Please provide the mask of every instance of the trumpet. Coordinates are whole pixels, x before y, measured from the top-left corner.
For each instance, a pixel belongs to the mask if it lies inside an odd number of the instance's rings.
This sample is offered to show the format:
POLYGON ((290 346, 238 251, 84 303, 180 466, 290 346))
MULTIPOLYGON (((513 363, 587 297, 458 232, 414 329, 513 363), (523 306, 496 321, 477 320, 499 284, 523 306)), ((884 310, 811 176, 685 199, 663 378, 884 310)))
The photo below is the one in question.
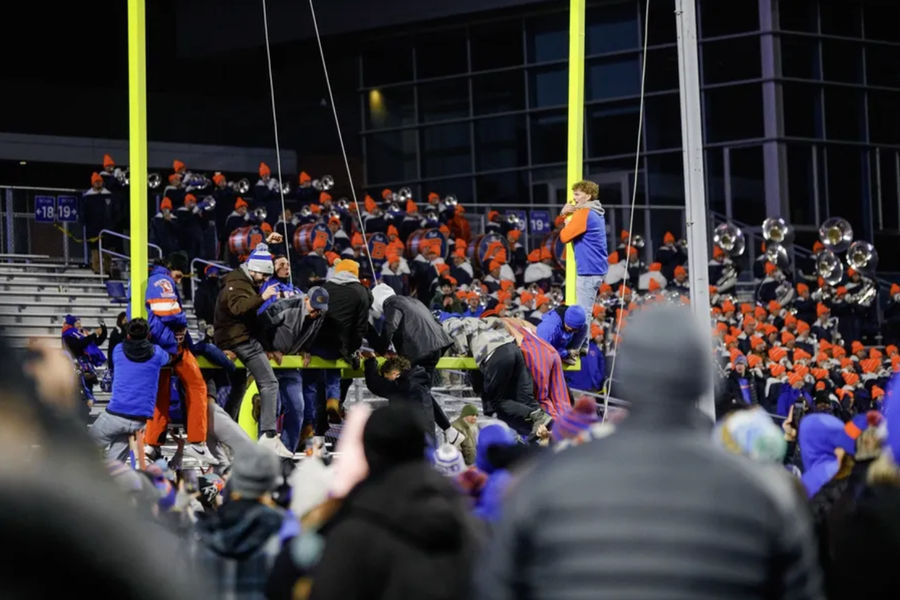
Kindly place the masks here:
POLYGON ((458 199, 454 194, 450 194, 444 197, 444 203, 445 207, 450 208, 455 208, 458 204, 458 199))
POLYGON ((730 223, 723 223, 716 227, 714 231, 713 242, 728 254, 733 257, 742 255, 745 249, 745 240, 744 235, 741 229, 730 223))
POLYGON ((157 173, 150 173, 148 176, 148 188, 155 189, 159 188, 162 183, 162 177, 157 173))
POLYGON ((639 249, 643 249, 645 246, 645 241, 643 237, 638 234, 634 234, 631 239, 631 244, 634 248, 639 249))
POLYGON ((775 265, 782 271, 786 270, 789 265, 789 259, 786 248, 779 243, 774 242, 767 245, 765 255, 768 261, 775 265))
POLYGON ((832 217, 823 222, 819 229, 819 234, 822 244, 828 249, 834 252, 841 252, 847 249, 850 245, 853 238, 853 232, 852 227, 848 221, 840 217, 832 217))
POLYGON ((398 191, 394 196, 396 201, 403 203, 405 203, 412 198, 413 194, 411 188, 407 187, 401 187, 398 191))
POLYGON ((278 193, 289 194, 292 188, 290 182, 285 182, 283 183, 277 180, 273 179, 269 181, 271 181, 270 188, 273 192, 278 193))
POLYGON ((317 179, 312 181, 312 187, 319 191, 328 191, 332 189, 334 185, 334 178, 330 175, 324 175, 321 179, 317 179))
POLYGON ((183 183, 185 187, 194 188, 204 188, 210 185, 211 181, 205 174, 197 173, 187 173, 184 179, 183 183))
POLYGON ((877 251, 872 244, 866 241, 859 240, 852 243, 849 247, 847 253, 847 261, 850 266, 857 271, 865 273, 874 272, 877 266, 878 260, 878 255, 877 251))
POLYGON ((115 177, 119 183, 123 186, 127 186, 130 184, 129 173, 129 169, 118 169, 117 167, 114 173, 115 177))
POLYGON ((267 210, 263 207, 259 207, 255 209, 251 213, 253 219, 258 222, 262 222, 266 220, 267 216, 267 210))
POLYGON ((764 220, 762 224, 762 234, 767 243, 784 245, 789 244, 793 237, 793 230, 782 217, 771 217, 764 220))
POLYGON ((231 181, 227 182, 227 186, 241 195, 244 195, 248 193, 250 189, 250 183, 247 178, 243 178, 235 182, 231 181))
POLYGON ((521 220, 517 213, 509 213, 506 218, 506 222, 514 228, 519 228, 521 224, 521 220))

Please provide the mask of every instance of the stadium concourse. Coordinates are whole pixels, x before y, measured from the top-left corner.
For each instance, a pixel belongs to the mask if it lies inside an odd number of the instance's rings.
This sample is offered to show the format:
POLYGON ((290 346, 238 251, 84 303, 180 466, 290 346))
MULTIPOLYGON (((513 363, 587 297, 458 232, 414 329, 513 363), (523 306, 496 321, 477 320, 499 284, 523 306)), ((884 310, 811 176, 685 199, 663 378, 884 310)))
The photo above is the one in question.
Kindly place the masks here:
MULTIPOLYGON (((477 235, 452 193, 416 202, 407 189, 365 196, 360 206, 331 195, 336 182, 299 173, 296 185, 281 185, 261 163, 257 184, 195 174, 176 159, 150 225, 150 239, 164 251, 150 266, 145 319, 122 314, 101 324, 73 292, 58 334, 76 375, 47 344, 31 343, 24 368, 28 381, 8 387, 11 404, 38 414, 23 431, 40 437, 46 457, 67 455, 72 468, 65 478, 92 481, 92 493, 115 508, 84 523, 96 527, 124 522, 122 535, 150 528, 151 555, 168 547, 171 594, 283 598, 558 597, 605 589, 609 597, 850 597, 863 593, 888 598, 900 585, 888 562, 900 545, 896 529, 900 492, 900 411, 892 402, 900 369, 900 285, 881 296, 874 248, 850 244, 842 221, 826 223, 809 259, 792 264, 785 258, 790 226, 776 218, 763 225, 768 247, 747 277, 739 272, 744 233, 728 223, 717 228, 708 270, 711 302, 709 322, 699 323, 690 314, 686 244, 667 231, 653 252, 625 230, 609 237, 596 183, 579 181, 548 238, 526 249, 517 220, 491 210, 477 235), (576 301, 564 302, 565 242, 571 242, 577 265, 576 301), (682 562, 668 550, 682 545, 713 550, 703 561, 682 562), (707 394, 715 394, 716 427, 695 406, 707 394), (660 491, 673 501, 684 526, 656 503, 660 491), (467 359, 463 371, 438 368, 456 356, 467 359), (851 560, 872 543, 866 566, 851 560), (617 550, 613 561, 596 539, 617 550)), ((89 239, 105 228, 125 232, 128 176, 107 155, 81 202, 89 239)), ((3 270, 10 283, 23 272, 41 289, 40 267, 3 270)), ((82 487, 73 484, 70 504, 86 501, 82 487)), ((24 491, 41 488, 39 473, 21 484, 24 491)), ((98 272, 106 259, 97 247, 90 265, 98 272)))

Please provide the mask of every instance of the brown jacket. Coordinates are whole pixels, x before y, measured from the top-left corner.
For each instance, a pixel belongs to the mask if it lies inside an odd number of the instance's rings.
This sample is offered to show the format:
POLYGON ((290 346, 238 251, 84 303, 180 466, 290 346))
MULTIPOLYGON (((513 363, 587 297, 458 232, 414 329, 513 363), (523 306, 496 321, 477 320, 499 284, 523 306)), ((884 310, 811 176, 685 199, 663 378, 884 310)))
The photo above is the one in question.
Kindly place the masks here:
POLYGON ((236 346, 249 340, 254 337, 252 332, 256 319, 256 314, 263 301, 258 291, 248 275, 243 268, 239 267, 225 276, 216 302, 214 322, 214 340, 217 346, 223 349, 232 349, 236 346))

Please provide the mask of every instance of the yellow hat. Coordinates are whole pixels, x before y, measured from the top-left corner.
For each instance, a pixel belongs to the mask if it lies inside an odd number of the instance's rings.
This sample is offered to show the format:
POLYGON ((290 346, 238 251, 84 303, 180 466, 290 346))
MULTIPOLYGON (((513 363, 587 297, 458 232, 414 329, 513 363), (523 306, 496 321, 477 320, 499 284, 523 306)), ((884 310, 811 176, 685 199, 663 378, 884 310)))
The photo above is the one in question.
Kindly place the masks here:
POLYGON ((335 272, 339 272, 346 271, 351 273, 358 278, 359 274, 359 265, 356 261, 349 259, 343 259, 336 263, 335 268, 335 272))

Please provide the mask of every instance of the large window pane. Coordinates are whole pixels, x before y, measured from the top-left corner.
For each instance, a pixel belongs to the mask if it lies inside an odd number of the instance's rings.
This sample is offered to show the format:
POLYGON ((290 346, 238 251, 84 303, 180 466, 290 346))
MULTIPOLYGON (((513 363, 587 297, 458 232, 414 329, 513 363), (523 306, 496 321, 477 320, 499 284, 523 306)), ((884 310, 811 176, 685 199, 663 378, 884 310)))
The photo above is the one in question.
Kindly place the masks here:
POLYGON ((785 135, 792 136, 822 138, 822 115, 820 94, 821 90, 820 86, 785 82, 782 86, 782 97, 785 135))
POLYGON ((416 55, 416 66, 419 78, 425 78, 449 75, 466 72, 467 68, 466 34, 464 29, 441 32, 434 32, 421 37, 417 42, 416 55))
POLYGON ((848 82, 855 83, 862 82, 862 46, 858 43, 839 40, 823 39, 822 44, 822 58, 824 73, 824 80, 829 81, 848 82))
POLYGON ((520 20, 474 26, 470 29, 470 39, 473 70, 489 69, 519 65, 523 63, 523 45, 522 24, 520 20))
POLYGON ((424 177, 440 176, 471 171, 471 164, 469 123, 463 122, 422 128, 421 133, 422 170, 424 177))
POLYGON ((639 47, 636 5, 633 1, 587 8, 586 21, 586 53, 590 55, 635 48, 639 47))
POLYGON ((779 0, 778 5, 778 16, 781 29, 791 31, 814 32, 818 32, 817 15, 815 0, 779 0))
POLYGON ((472 177, 459 177, 428 181, 422 184, 423 194, 422 193, 423 201, 431 191, 437 193, 443 198, 450 194, 455 195, 460 203, 467 204, 471 203, 473 199, 472 190, 472 177))
POLYGON ((725 199, 724 172, 724 160, 722 148, 717 147, 715 148, 710 148, 704 151, 705 160, 704 165, 706 177, 706 192, 708 200, 709 209, 713 212, 723 215, 726 214, 725 199))
POLYGON ((854 140, 863 141, 864 121, 864 99, 862 90, 826 87, 824 91, 825 103, 826 125, 825 133, 827 138, 832 139, 854 140))
POLYGON ((898 212, 898 174, 897 151, 881 148, 879 152, 879 159, 881 207, 882 228, 895 231, 900 230, 900 212, 898 212))
POLYGON ((636 149, 639 107, 637 101, 627 101, 588 107, 588 153, 591 158, 605 156, 634 153, 636 149))
POLYGON ((806 37, 783 35, 781 41, 782 74, 786 77, 792 77, 810 79, 820 79, 818 40, 806 37))
POLYGON ((864 8, 865 34, 866 39, 900 42, 900 4, 892 1, 885 2, 867 2, 864 8))
POLYGON ((526 119, 524 115, 511 116, 489 119, 480 119, 475 121, 475 142, 476 166, 478 170, 486 170, 522 166, 527 166, 527 150, 526 119))
POLYGON ((759 78, 761 69, 759 37, 734 38, 720 41, 704 43, 702 47, 704 82, 709 84, 746 79, 759 78))
POLYGON ((528 62, 539 62, 565 59, 568 55, 568 30, 567 13, 556 13, 529 19, 527 26, 527 34, 528 62))
POLYGON ((872 85, 896 87, 900 88, 900 47, 877 44, 869 44, 866 48, 866 58, 867 82, 872 85))
POLYGON ((679 86, 678 69, 677 49, 672 47, 648 51, 646 68, 645 85, 647 92, 659 91, 678 90, 679 86))
POLYGON ((367 175, 369 183, 373 184, 381 182, 402 181, 416 178, 416 146, 415 131, 405 130, 371 134, 366 136, 367 175))
POLYGON ((766 217, 764 189, 763 159, 761 146, 745 148, 732 148, 730 152, 730 163, 732 203, 733 218, 748 223, 761 223, 766 217))
POLYGON ((440 81, 418 85, 420 118, 424 122, 444 120, 469 116, 469 97, 468 82, 466 78, 440 81))
POLYGON ((762 103, 761 85, 757 84, 712 89, 705 91, 706 133, 709 142, 715 142, 738 139, 759 137, 763 136, 762 103))
POLYGON ((364 100, 366 107, 366 127, 373 129, 406 125, 415 123, 415 116, 413 90, 411 86, 402 86, 370 90, 364 93, 364 100))
POLYGON ((649 204, 684 205, 684 187, 682 153, 674 153, 647 155, 647 169, 649 184, 649 193, 648 200, 649 204))
POLYGON ((528 187, 527 171, 517 171, 513 172, 476 176, 476 190, 479 204, 513 204, 524 205, 530 202, 528 187))
POLYGON ((363 72, 363 78, 365 86, 371 86, 410 80, 413 79, 413 62, 411 46, 408 39, 404 38, 396 39, 366 46, 362 52, 363 72))
POLYGON ((603 59, 594 59, 588 62, 586 69, 586 78, 585 91, 587 100, 596 100, 640 95, 640 63, 637 55, 632 56, 603 59))
POLYGON ((805 145, 788 145, 786 149, 788 189, 788 196, 790 200, 790 223, 801 224, 820 225, 815 220, 815 201, 814 192, 815 188, 812 151, 810 147, 805 145))
POLYGON ((756 2, 747 1, 729 2, 727 8, 723 6, 721 2, 699 2, 701 33, 703 38, 737 33, 759 29, 758 14, 758 6, 756 2))
POLYGON ((520 70, 499 72, 472 77, 474 110, 475 114, 484 114, 525 109, 524 77, 526 72, 520 70))
POLYGON ((861 8, 857 3, 844 0, 820 0, 820 10, 821 30, 823 34, 851 37, 861 37, 861 24, 860 20, 861 8))
POLYGON ((855 147, 829 146, 826 148, 827 164, 828 207, 830 216, 841 216, 847 219, 852 225, 857 238, 866 239, 866 230, 862 225, 867 221, 864 217, 865 207, 868 202, 867 194, 868 186, 864 176, 864 167, 865 151, 855 147))
MULTIPOLYGON (((650 20, 648 26, 648 37, 649 45, 656 45, 676 42, 676 23, 673 17, 675 13, 675 0, 654 0, 650 14, 650 20)), ((643 2, 638 2, 641 16, 641 35, 643 35, 643 25, 646 15, 645 10, 646 4, 643 2)))
POLYGON ((567 103, 567 70, 565 66, 529 70, 529 86, 531 106, 536 108, 563 105, 567 103))
POLYGON ((560 110, 531 114, 531 138, 532 164, 539 164, 566 161, 566 151, 567 119, 565 111, 560 110))
POLYGON ((871 141, 875 143, 900 144, 900 112, 898 108, 900 104, 900 94, 880 91, 870 91, 868 95, 869 109, 869 133, 871 141))
POLYGON ((680 104, 678 94, 669 94, 662 96, 653 96, 645 99, 645 137, 648 150, 655 150, 681 147, 681 137, 680 104))

